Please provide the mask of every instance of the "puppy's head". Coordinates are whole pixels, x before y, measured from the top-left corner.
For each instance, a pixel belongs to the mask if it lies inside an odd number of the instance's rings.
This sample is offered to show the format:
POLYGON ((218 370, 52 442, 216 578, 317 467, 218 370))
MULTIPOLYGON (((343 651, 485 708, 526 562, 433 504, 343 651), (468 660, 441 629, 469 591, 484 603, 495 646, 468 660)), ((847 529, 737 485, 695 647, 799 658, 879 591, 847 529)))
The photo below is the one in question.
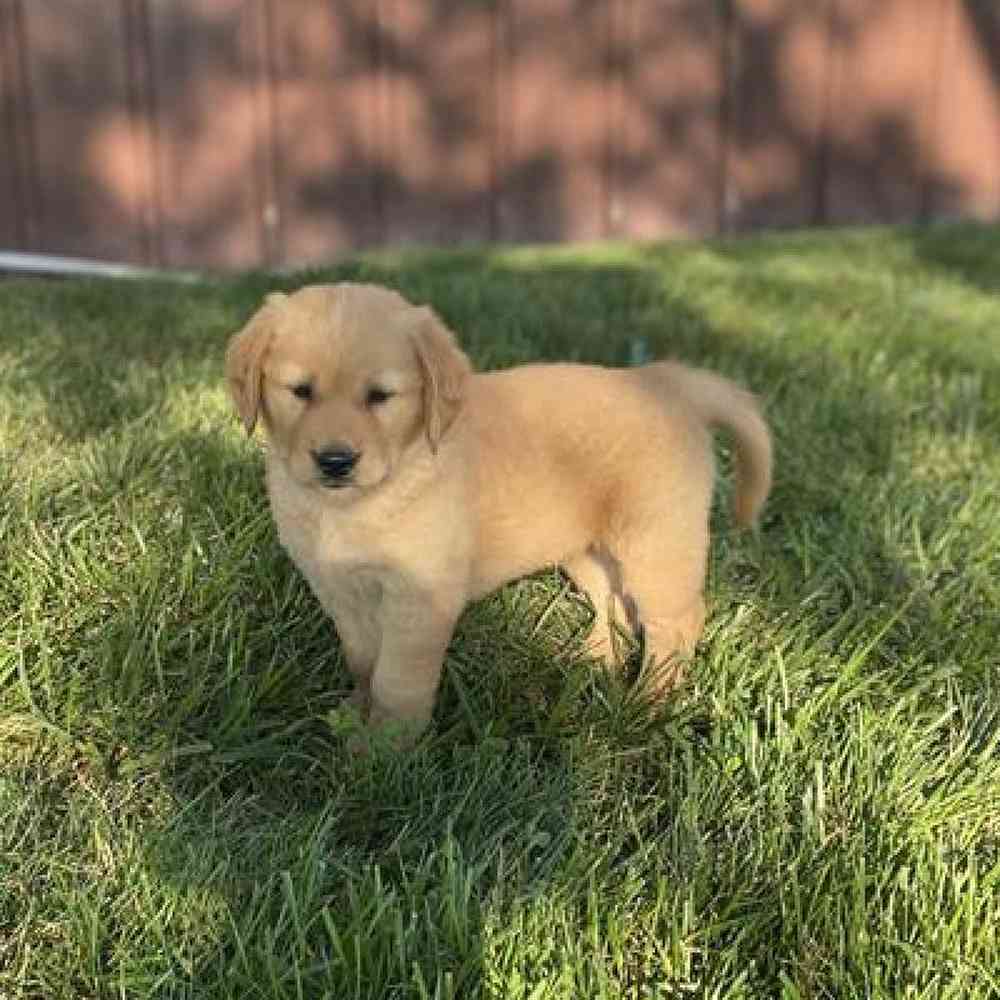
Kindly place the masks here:
POLYGON ((262 421, 273 451, 299 483, 333 491, 346 498, 379 486, 390 478, 413 446, 425 441, 434 453, 461 408, 470 365, 448 330, 430 308, 413 306, 394 291, 371 285, 308 286, 290 295, 273 294, 228 345, 226 371, 230 392, 248 434, 262 421))

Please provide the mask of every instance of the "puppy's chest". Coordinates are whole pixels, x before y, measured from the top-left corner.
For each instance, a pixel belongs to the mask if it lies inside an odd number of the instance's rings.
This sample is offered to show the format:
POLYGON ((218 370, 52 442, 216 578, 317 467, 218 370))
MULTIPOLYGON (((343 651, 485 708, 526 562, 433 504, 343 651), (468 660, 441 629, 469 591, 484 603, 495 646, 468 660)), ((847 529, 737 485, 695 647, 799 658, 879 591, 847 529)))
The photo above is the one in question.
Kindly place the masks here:
POLYGON ((271 505, 280 541, 301 571, 314 583, 335 576, 354 574, 361 570, 378 568, 386 559, 377 538, 362 525, 355 524, 351 518, 336 511, 323 510, 306 499, 279 489, 271 492, 271 505))

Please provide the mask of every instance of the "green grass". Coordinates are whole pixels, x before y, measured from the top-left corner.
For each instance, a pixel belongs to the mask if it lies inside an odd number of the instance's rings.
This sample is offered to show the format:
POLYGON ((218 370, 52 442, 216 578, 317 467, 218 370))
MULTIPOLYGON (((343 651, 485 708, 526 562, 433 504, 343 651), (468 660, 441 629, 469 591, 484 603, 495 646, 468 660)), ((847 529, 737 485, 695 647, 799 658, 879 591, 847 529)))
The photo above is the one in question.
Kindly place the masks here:
POLYGON ((2 998, 316 998, 989 997, 1000 993, 1000 229, 965 227, 797 235, 679 246, 381 254, 307 277, 378 279, 438 308, 481 367, 552 357, 621 364, 638 354, 673 355, 732 374, 762 394, 777 440, 777 483, 758 534, 733 533, 720 484, 708 589, 712 613, 686 686, 652 715, 626 680, 598 674, 580 658, 590 612, 553 571, 516 583, 467 611, 451 648, 432 735, 412 754, 349 755, 335 710, 348 685, 331 628, 277 544, 263 498, 259 449, 244 440, 221 386, 222 347, 266 291, 307 280, 251 276, 209 285, 0 282, 0 993, 2 998))

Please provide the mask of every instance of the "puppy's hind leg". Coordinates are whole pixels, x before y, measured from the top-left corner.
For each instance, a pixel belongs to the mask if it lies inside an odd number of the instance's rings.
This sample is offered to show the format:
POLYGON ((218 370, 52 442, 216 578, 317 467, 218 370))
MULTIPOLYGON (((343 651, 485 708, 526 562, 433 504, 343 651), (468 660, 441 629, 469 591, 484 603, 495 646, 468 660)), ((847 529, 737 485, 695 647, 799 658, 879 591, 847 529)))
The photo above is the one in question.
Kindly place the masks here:
POLYGON ((645 662, 653 670, 650 691, 658 695, 664 694, 680 682, 685 662, 693 653, 704 626, 705 605, 702 593, 706 568, 707 534, 693 539, 689 537, 665 543, 652 533, 625 546, 622 555, 623 586, 627 598, 634 602, 645 640, 645 662))
POLYGON ((617 565, 610 557, 595 550, 589 549, 563 562, 562 567, 573 583, 589 600, 594 610, 594 618, 591 632, 586 648, 588 654, 612 666, 618 661, 615 632, 615 622, 625 622, 626 618, 620 592, 620 575, 617 565))

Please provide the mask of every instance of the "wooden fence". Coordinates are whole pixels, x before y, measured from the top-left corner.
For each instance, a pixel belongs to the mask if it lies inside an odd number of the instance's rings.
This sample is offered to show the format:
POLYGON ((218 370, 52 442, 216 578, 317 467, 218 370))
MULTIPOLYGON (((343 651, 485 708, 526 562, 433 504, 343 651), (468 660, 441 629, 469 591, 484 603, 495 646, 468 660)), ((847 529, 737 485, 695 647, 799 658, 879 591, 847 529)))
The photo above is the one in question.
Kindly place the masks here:
POLYGON ((237 267, 305 262, 376 244, 668 237, 808 224, 910 220, 936 216, 1000 217, 1000 0, 0 0, 0 249, 40 250, 172 266, 237 267))

